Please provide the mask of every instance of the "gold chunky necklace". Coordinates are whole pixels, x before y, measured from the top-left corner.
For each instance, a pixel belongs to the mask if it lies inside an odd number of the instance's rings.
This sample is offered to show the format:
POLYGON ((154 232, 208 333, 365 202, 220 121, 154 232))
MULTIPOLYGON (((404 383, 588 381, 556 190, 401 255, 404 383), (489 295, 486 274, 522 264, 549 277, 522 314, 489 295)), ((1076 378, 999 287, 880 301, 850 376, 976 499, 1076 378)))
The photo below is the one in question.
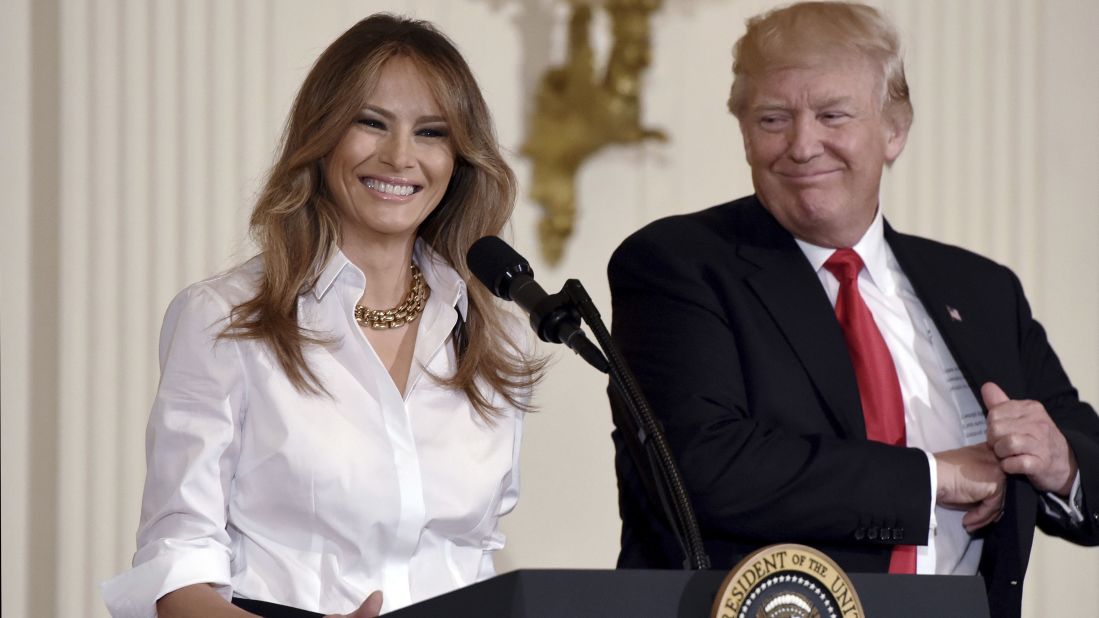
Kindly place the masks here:
POLYGON ((382 310, 372 309, 356 304, 354 312, 355 320, 362 326, 380 330, 399 328, 415 320, 422 313, 431 290, 426 286, 421 272, 416 265, 411 264, 412 282, 410 289, 403 302, 394 308, 382 310))

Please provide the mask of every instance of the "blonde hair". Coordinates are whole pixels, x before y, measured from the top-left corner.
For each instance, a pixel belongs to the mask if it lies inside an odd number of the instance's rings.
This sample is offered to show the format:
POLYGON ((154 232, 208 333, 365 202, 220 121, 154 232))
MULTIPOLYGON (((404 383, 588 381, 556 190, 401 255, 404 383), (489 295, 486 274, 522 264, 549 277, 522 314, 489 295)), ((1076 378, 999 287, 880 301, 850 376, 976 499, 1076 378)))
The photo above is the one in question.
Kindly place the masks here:
MULTIPOLYGON (((472 280, 464 255, 473 242, 482 236, 499 234, 512 213, 516 191, 516 177, 501 155, 489 111, 471 71, 451 41, 428 23, 378 13, 355 24, 322 53, 306 78, 292 106, 279 153, 251 215, 250 229, 264 259, 264 272, 255 296, 235 307, 222 337, 261 340, 270 347, 288 378, 299 391, 318 394, 326 390, 305 359, 303 349, 309 345, 324 345, 330 342, 297 324, 297 296, 308 291, 339 244, 338 210, 324 182, 323 158, 334 148, 364 106, 384 65, 393 58, 408 58, 424 76, 446 118, 456 159, 453 174, 441 202, 422 224, 417 234, 452 266, 467 283, 472 280)), ((478 381, 499 394, 511 405, 526 410, 522 394, 539 380, 544 362, 524 356, 514 334, 505 327, 503 310, 483 285, 467 285, 469 305, 465 323, 467 345, 458 348, 458 367, 454 375, 439 381, 464 391, 480 415, 488 420, 496 411, 489 392, 483 392, 478 381)))
POLYGON ((880 70, 881 107, 898 127, 908 128, 913 120, 913 111, 906 79, 898 34, 890 22, 875 8, 860 4, 841 2, 804 2, 776 9, 750 18, 747 22, 747 31, 734 45, 733 81, 728 102, 729 111, 739 118, 747 102, 752 79, 766 72, 784 68, 804 67, 825 57, 840 53, 855 53, 867 59, 880 70))

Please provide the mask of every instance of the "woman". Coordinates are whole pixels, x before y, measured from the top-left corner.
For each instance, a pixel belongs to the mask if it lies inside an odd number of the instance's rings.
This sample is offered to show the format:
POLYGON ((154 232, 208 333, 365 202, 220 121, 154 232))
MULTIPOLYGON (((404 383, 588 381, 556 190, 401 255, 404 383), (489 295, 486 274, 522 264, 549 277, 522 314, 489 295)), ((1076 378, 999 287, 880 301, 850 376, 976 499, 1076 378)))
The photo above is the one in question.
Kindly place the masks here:
POLYGON ((167 311, 161 338, 162 378, 147 430, 147 473, 134 567, 103 586, 108 605, 116 616, 237 616, 260 601, 325 613, 377 614, 381 590, 388 611, 493 575, 491 554, 504 543, 496 522, 516 504, 518 449, 522 416, 541 368, 484 287, 470 284, 464 254, 476 238, 501 231, 512 210, 516 181, 498 150, 488 110, 470 70, 450 41, 427 24, 378 14, 353 26, 322 54, 306 79, 294 104, 279 157, 252 214, 251 228, 261 250, 250 262, 180 292, 167 311))

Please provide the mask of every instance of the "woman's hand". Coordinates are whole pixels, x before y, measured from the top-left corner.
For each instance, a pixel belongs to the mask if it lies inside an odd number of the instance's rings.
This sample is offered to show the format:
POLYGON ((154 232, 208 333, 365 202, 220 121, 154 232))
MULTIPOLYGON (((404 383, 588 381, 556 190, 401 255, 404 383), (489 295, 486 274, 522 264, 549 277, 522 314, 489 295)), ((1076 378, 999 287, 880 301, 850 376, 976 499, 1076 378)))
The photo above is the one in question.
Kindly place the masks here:
POLYGON ((359 608, 349 614, 343 615, 338 615, 334 614, 324 618, 374 618, 379 615, 382 605, 383 600, 381 591, 376 591, 369 595, 359 608))

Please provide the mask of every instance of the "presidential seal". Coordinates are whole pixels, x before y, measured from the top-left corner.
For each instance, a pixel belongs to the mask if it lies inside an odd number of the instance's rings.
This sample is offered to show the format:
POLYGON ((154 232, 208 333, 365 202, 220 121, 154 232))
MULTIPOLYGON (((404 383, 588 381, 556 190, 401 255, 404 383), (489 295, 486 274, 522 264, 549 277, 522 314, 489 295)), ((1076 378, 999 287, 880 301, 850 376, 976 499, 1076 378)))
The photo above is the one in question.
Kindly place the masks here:
POLYGON ((830 558, 813 548, 795 544, 783 544, 766 547, 752 554, 740 562, 725 578, 714 601, 711 614, 712 618, 863 618, 863 609, 849 578, 830 558))

